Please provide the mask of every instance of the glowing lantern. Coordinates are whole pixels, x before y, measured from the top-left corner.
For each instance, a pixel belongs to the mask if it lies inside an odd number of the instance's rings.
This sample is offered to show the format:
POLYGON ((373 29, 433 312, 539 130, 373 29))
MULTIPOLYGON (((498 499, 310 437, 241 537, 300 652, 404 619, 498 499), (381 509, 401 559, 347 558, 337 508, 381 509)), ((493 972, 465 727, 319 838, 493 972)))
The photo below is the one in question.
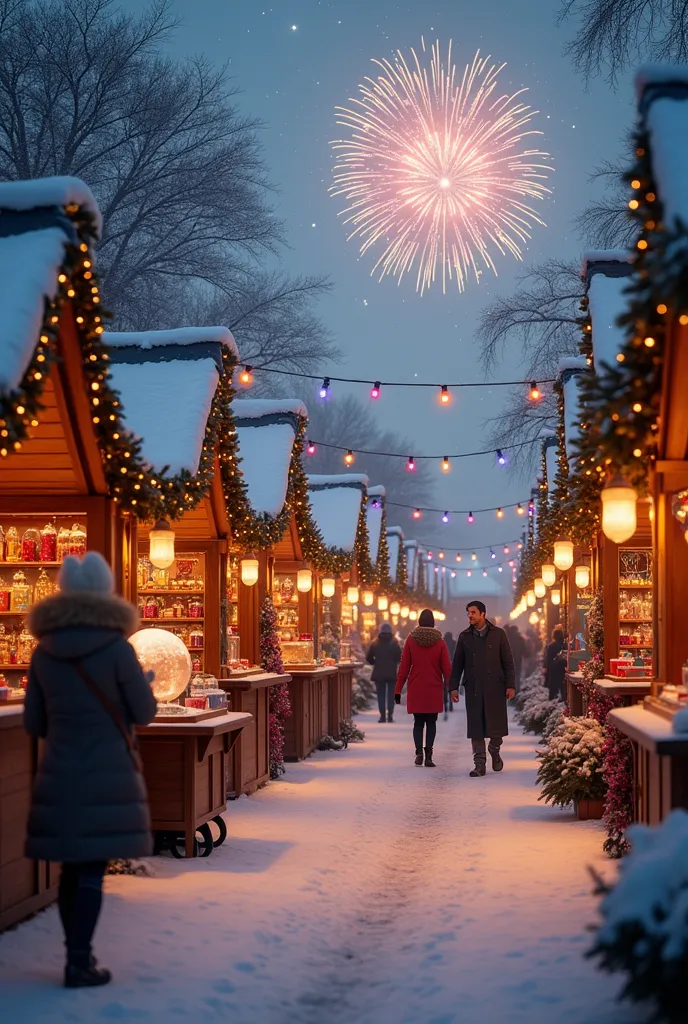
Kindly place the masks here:
POLYGON ((590 580, 590 568, 586 565, 578 565, 575 569, 575 584, 580 589, 585 589, 589 586, 590 580))
POLYGON ((359 590, 357 586, 349 586, 347 589, 347 599, 348 603, 353 605, 358 603, 359 599, 359 590))
POLYGON ((362 601, 365 607, 372 607, 374 603, 374 592, 367 590, 362 593, 362 601))
POLYGON ((409 619, 412 621, 417 621, 418 617, 418 613, 417 610, 411 610, 409 614, 409 619))
POLYGON ((312 571, 309 569, 302 569, 297 571, 297 590, 302 593, 308 593, 312 588, 312 571))
POLYGON ((324 598, 331 598, 335 595, 336 584, 335 579, 331 577, 323 577, 321 584, 321 593, 324 598))
POLYGON ((546 593, 546 587, 544 582, 542 578, 537 578, 534 582, 533 588, 536 598, 540 599, 544 597, 546 593))
POLYGON ((401 609, 401 604, 397 601, 393 601, 390 605, 389 609, 390 613, 394 616, 399 616, 401 609))
POLYGON ((240 569, 241 581, 247 586, 253 586, 258 582, 259 574, 259 563, 254 554, 250 554, 241 560, 240 565, 240 569))
POLYGON ((529 622, 532 626, 538 624, 540 620, 537 612, 533 611, 529 617, 529 622))
POLYGON ((637 493, 634 488, 620 477, 616 477, 601 490, 602 510, 602 529, 606 537, 616 544, 620 544, 631 538, 636 531, 637 519, 636 513, 637 493))
POLYGON ((149 559, 153 566, 160 569, 170 568, 175 559, 175 534, 167 520, 160 519, 150 531, 149 536, 150 547, 149 552, 149 559))
POLYGON ((550 599, 553 606, 559 606, 561 602, 561 591, 557 589, 552 589, 550 592, 550 599))
POLYGON ((554 555, 553 559, 555 567, 561 571, 566 571, 572 567, 574 559, 574 548, 573 544, 570 540, 562 539, 554 541, 554 555))
POLYGON ((528 607, 533 607, 536 603, 536 596, 533 590, 528 590, 526 597, 526 602, 528 607))
POLYGON ((159 702, 167 702, 175 700, 187 686, 191 675, 192 664, 189 652, 181 639, 170 631, 159 628, 144 628, 133 634, 130 640, 144 671, 154 671, 155 677, 151 686, 154 695, 159 702))
POLYGON ((388 598, 383 595, 378 598, 378 610, 382 612, 387 611, 389 606, 388 598))
POLYGON ((405 619, 409 617, 410 613, 410 608, 405 605, 401 607, 400 613, 401 617, 405 619))
POLYGON ((553 564, 544 564, 541 568, 541 577, 546 587, 548 588, 554 585, 556 581, 556 566, 553 564))

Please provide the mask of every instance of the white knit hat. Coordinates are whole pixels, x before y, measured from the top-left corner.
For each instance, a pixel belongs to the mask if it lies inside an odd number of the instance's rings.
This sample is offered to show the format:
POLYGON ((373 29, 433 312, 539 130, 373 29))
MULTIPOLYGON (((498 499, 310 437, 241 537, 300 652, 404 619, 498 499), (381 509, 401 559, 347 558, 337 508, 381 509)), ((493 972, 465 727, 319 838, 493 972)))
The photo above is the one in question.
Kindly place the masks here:
POLYGON ((72 556, 66 557, 58 575, 58 582, 61 592, 65 594, 89 593, 102 594, 111 594, 114 590, 114 580, 110 567, 102 555, 94 551, 85 554, 82 559, 72 556))

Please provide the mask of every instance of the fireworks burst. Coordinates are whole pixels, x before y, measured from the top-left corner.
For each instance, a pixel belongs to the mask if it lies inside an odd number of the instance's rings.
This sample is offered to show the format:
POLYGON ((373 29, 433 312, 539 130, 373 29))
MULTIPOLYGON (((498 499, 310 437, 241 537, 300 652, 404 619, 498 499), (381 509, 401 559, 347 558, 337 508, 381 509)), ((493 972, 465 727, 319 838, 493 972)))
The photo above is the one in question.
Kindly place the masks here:
POLYGON ((422 294, 441 275, 443 292, 452 278, 462 292, 470 275, 479 279, 485 267, 497 272, 490 249, 521 259, 533 223, 545 224, 525 200, 543 198, 549 191, 545 184, 548 154, 527 147, 529 137, 543 134, 527 127, 535 111, 520 100, 524 88, 510 96, 496 94, 498 76, 505 65, 490 65, 478 52, 459 80, 450 42, 445 65, 436 42, 428 67, 413 49, 410 63, 399 50, 393 60, 374 60, 381 72, 376 79, 367 77, 351 109, 336 107, 338 123, 349 128, 349 138, 331 143, 336 155, 332 195, 345 197, 349 205, 340 214, 350 229, 349 238, 358 237, 362 254, 373 248, 383 248, 370 274, 395 276, 399 283, 405 274, 416 271, 416 288, 422 294))

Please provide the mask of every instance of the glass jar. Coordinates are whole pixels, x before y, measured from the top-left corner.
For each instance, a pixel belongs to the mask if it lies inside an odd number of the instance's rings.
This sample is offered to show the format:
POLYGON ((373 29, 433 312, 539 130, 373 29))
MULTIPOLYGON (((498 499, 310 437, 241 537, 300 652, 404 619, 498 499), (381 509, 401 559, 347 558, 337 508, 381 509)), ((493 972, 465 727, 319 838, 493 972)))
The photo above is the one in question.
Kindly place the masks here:
POLYGON ((197 597, 190 600, 188 606, 188 618, 204 618, 204 607, 203 598, 197 597))
POLYGON ((202 627, 194 627, 189 633, 188 647, 192 649, 196 649, 203 648, 204 644, 204 633, 202 627))
POLYGON ((24 627, 19 637, 17 649, 18 663, 23 664, 27 664, 31 661, 31 657, 36 644, 33 637, 29 631, 24 627))
POLYGON ((70 532, 69 547, 69 554, 78 557, 82 557, 86 552, 86 545, 87 537, 85 528, 79 524, 74 523, 70 532))
POLYGON ((0 527, 0 562, 5 561, 5 532, 1 524, 0 527))
POLYGON ((3 578, 0 576, 0 611, 6 612, 10 610, 10 601, 11 589, 3 578))
POLYGON ((146 619, 151 619, 158 618, 160 609, 159 602, 156 597, 148 597, 145 602, 143 613, 143 617, 146 619))
POLYGON ((55 585, 44 568, 40 572, 34 587, 34 604, 53 594, 56 588, 55 585))
POLYGON ((41 532, 40 537, 40 544, 39 559, 43 562, 57 562, 57 546, 58 536, 56 528, 52 523, 48 523, 41 532))
POLYGON ((16 527, 12 526, 7 530, 5 546, 6 556, 6 561, 11 562, 17 562, 21 560, 21 546, 18 531, 16 527))
POLYGON ((21 561, 28 562, 38 561, 40 551, 40 532, 34 528, 29 528, 23 533, 21 544, 21 561))
POLYGON ((231 666, 239 663, 240 657, 240 637, 234 633, 229 633, 227 637, 227 662, 229 666, 231 666))
POLYGON ((27 583, 25 574, 21 570, 14 574, 11 596, 11 610, 15 612, 28 612, 30 606, 31 594, 31 588, 27 583))
POLYGON ((69 549, 70 545, 70 530, 65 527, 61 527, 58 532, 57 541, 57 561, 62 562, 66 556, 70 553, 69 549))
POLYGON ((0 624, 0 664, 5 665, 9 664, 10 639, 6 632, 4 625, 0 624))

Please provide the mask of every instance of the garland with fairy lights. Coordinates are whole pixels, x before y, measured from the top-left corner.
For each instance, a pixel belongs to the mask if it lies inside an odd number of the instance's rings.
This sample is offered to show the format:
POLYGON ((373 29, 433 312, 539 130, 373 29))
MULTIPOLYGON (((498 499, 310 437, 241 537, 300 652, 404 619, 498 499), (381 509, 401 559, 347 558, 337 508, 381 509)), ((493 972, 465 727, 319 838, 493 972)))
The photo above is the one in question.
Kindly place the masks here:
POLYGON ((580 302, 582 317, 578 320, 581 328, 580 354, 586 358, 592 370, 579 375, 578 381, 581 421, 578 434, 573 443, 575 457, 569 474, 569 513, 571 537, 574 542, 587 547, 591 544, 601 525, 601 503, 600 494, 604 481, 604 468, 598 459, 600 445, 598 429, 591 416, 597 384, 593 370, 592 322, 589 310, 589 301, 586 295, 580 302))
POLYGON ((381 515, 380 536, 375 567, 375 585, 384 590, 391 588, 393 583, 390 573, 390 566, 389 561, 390 557, 389 548, 387 537, 387 524, 386 501, 382 501, 381 515))
POLYGON ((688 233, 681 221, 671 230, 664 225, 662 203, 657 199, 648 133, 644 124, 635 136, 635 162, 626 177, 635 195, 629 204, 631 217, 640 224, 635 273, 628 283, 629 309, 618 321, 626 330, 626 342, 617 356, 617 365, 600 367, 589 395, 593 429, 598 432, 598 460, 606 469, 610 466, 622 470, 626 479, 644 493, 647 487, 649 465, 655 456, 667 326, 675 316, 683 324, 688 323, 688 233))

